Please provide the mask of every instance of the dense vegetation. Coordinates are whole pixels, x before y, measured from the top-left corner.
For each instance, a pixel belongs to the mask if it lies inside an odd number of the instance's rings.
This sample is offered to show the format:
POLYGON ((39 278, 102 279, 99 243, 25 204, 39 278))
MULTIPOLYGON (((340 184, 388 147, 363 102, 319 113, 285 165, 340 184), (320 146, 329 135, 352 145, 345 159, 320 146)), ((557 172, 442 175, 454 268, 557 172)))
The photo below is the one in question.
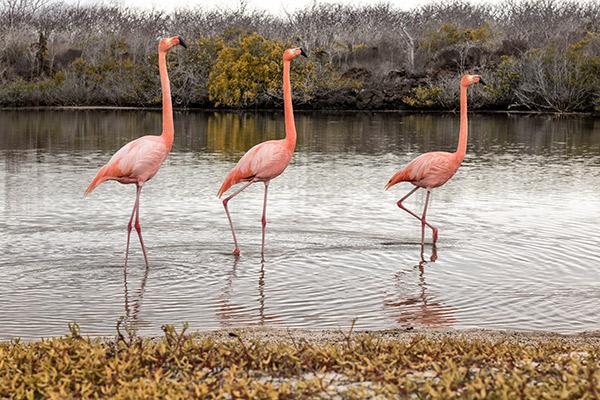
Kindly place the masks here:
POLYGON ((597 399, 600 391, 599 341, 571 340, 565 337, 519 341, 518 336, 506 334, 497 338, 469 338, 459 335, 402 335, 399 341, 394 334, 339 334, 337 338, 321 341, 295 337, 293 330, 283 337, 266 341, 261 337, 248 338, 243 334, 197 336, 177 332, 170 326, 165 327, 165 337, 156 339, 119 336, 116 341, 83 338, 75 325, 70 336, 26 343, 17 341, 0 343, 0 397, 4 399, 74 399, 78 398, 147 399, 228 398, 233 399, 378 398, 458 399, 597 399))
POLYGON ((71 5, 44 0, 0 0, 0 105, 88 105, 153 106, 161 103, 156 57, 156 37, 164 33, 183 35, 190 44, 190 49, 173 51, 170 64, 174 100, 177 106, 214 107, 272 107, 281 104, 281 51, 287 46, 304 46, 312 57, 294 62, 293 75, 295 102, 299 108, 384 108, 453 109, 458 105, 458 76, 467 71, 484 75, 490 86, 472 90, 473 106, 485 109, 522 109, 557 111, 591 111, 600 106, 600 3, 550 0, 507 1, 494 5, 471 4, 460 1, 430 4, 407 12, 385 5, 360 6, 317 4, 282 17, 245 9, 243 3, 238 10, 180 10, 170 14, 105 5, 71 5))

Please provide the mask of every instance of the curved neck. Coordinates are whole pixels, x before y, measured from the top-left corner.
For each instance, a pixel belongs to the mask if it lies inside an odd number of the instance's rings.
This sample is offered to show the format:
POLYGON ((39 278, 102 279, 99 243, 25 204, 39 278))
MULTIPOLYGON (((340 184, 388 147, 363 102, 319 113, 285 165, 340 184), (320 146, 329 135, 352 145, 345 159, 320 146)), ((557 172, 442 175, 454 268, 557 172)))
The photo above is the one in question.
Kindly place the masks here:
POLYGON ((162 93, 163 125, 162 133, 161 137, 164 139, 167 146, 170 149, 173 143, 174 131, 172 104, 169 79, 167 69, 166 52, 159 50, 159 67, 162 93))
POLYGON ((455 153, 460 163, 464 158, 466 151, 468 132, 467 102, 467 87, 462 85, 460 87, 460 123, 459 140, 456 153, 455 153))
POLYGON ((295 149, 297 136, 296 131, 293 112, 290 78, 290 66, 291 64, 289 60, 284 60, 283 67, 283 83, 284 105, 285 128, 286 134, 286 146, 292 153, 295 149))

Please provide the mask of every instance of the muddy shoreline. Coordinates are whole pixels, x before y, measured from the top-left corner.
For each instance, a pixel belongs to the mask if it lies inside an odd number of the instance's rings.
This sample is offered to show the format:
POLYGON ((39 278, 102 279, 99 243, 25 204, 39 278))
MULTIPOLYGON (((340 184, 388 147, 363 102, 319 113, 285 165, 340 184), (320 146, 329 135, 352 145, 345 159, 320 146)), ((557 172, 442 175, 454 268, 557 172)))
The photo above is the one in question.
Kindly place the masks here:
POLYGON ((291 343, 295 341, 303 341, 320 344, 333 344, 346 341, 355 336, 369 335, 382 340, 409 342, 418 337, 423 337, 434 340, 450 339, 465 340, 484 340, 494 342, 507 342, 524 345, 553 341, 568 343, 573 345, 584 344, 600 344, 600 330, 568 334, 538 331, 495 330, 477 329, 454 330, 450 329, 431 329, 427 328, 411 329, 373 330, 369 331, 342 329, 314 330, 298 329, 251 328, 238 328, 234 329, 221 329, 213 331, 198 331, 193 333, 200 338, 212 338, 216 340, 228 340, 232 338, 241 338, 249 340, 258 340, 271 343, 291 343))

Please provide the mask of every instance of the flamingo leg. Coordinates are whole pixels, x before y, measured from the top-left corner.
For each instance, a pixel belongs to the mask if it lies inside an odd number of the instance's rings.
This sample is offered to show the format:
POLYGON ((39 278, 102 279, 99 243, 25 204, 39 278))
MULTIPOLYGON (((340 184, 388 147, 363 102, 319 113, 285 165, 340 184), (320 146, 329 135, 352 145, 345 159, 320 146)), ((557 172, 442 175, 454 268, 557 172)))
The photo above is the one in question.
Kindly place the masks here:
MULTIPOLYGON (((422 268, 426 265, 428 264, 428 262, 425 258, 425 246, 423 242, 420 247, 420 256, 419 267, 422 268)), ((435 243, 433 243, 431 253, 429 260, 434 263, 438 258, 437 253, 437 248, 435 243)))
POLYGON ((141 192, 142 187, 138 185, 137 190, 136 197, 136 205, 137 203, 136 212, 135 229, 136 229, 141 245, 143 252, 145 263, 146 269, 149 266, 148 261, 146 249, 144 243, 142 236, 141 230, 141 226, 139 220, 139 210, 140 202, 139 200, 141 192))
MULTIPOLYGON (((415 213, 407 208, 402 203, 416 191, 420 188, 416 187, 413 189, 406 195, 397 202, 398 207, 407 212, 423 223, 423 221, 421 217, 420 217, 415 213)), ((425 221, 425 225, 429 227, 433 231, 432 235, 434 244, 437 240, 438 234, 438 228, 432 225, 425 221)), ((430 190, 429 192, 428 190, 428 198, 429 196, 430 190)))
POLYGON ((267 195, 269 183, 269 181, 265 181, 264 184, 265 185, 264 200, 262 219, 262 237, 261 254, 264 258, 264 250, 266 231, 266 226, 267 222, 266 218, 267 200, 267 195))
POLYGON ((223 204, 228 218, 231 229, 235 247, 232 253, 237 256, 241 253, 240 252, 236 236, 234 227, 230 213, 228 209, 228 203, 232 198, 236 196, 244 190, 255 181, 251 180, 238 190, 228 197, 223 200, 223 204))
POLYGON ((425 230, 426 223, 427 225, 426 218, 426 214, 430 197, 431 193, 430 190, 427 190, 426 198, 422 216, 421 219, 422 229, 421 242, 421 246, 425 245, 424 244, 425 230))
POLYGON ((128 253, 130 245, 130 236, 132 228, 132 224, 133 218, 138 206, 139 202, 139 185, 136 190, 136 198, 132 211, 128 225, 127 230, 128 228, 127 242, 126 247, 125 262, 124 264, 125 268, 127 267, 128 253))

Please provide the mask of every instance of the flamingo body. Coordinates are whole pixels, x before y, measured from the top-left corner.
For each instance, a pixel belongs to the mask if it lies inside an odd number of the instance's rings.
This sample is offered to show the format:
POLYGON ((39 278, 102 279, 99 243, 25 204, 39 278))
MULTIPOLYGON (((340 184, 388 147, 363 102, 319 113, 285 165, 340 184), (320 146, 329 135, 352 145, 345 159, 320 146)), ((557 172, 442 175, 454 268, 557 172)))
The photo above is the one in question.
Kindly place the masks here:
POLYGON ((160 136, 148 135, 134 140, 121 147, 99 171, 84 193, 90 194, 99 184, 108 180, 115 180, 121 183, 126 184, 135 183, 141 186, 147 181, 151 179, 159 170, 161 165, 166 159, 171 150, 160 136))
POLYGON ((271 140, 254 146, 244 154, 237 164, 227 175, 218 193, 219 198, 232 186, 243 181, 268 181, 280 175, 288 166, 293 154, 286 146, 285 140, 271 140))
POLYGON ((460 161, 456 158, 454 153, 444 152, 439 151, 437 152, 429 152, 421 155, 414 159, 401 170, 392 176, 386 186, 386 190, 400 182, 409 182, 418 187, 428 189, 432 189, 441 186, 449 180, 456 172, 460 165, 460 161))

